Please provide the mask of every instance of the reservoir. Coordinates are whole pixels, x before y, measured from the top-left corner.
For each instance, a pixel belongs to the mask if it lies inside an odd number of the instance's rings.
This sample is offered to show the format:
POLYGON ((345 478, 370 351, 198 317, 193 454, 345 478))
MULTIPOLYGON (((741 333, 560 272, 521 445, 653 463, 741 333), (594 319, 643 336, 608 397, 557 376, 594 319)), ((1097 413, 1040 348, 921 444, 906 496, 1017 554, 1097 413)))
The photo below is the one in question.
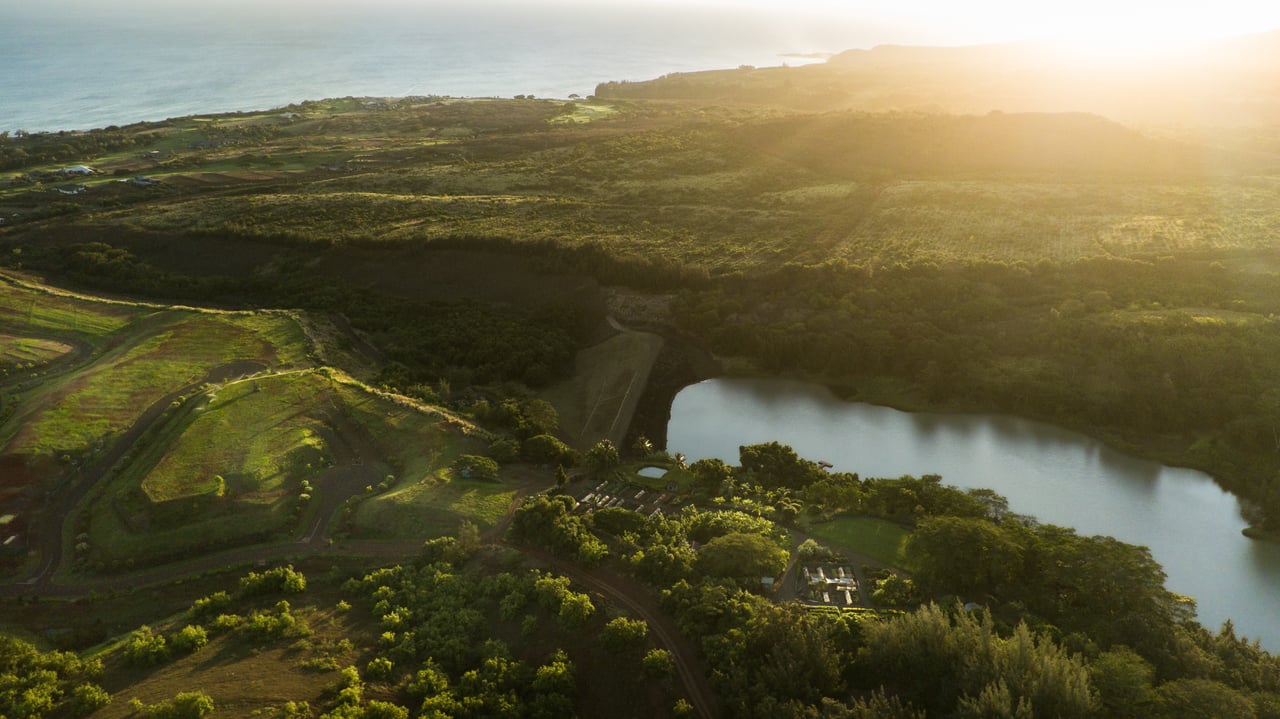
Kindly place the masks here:
POLYGON ((834 471, 857 472, 862 478, 940 474, 944 483, 965 488, 990 488, 1007 497, 1012 511, 1036 517, 1041 522, 1073 527, 1082 535, 1108 535, 1132 544, 1146 545, 1165 570, 1169 590, 1197 598, 1199 620, 1214 633, 1230 617, 1238 634, 1258 639, 1272 653, 1280 650, 1280 545, 1246 539, 1238 502, 1203 472, 1166 466, 1124 454, 1082 435, 1041 423, 1007 416, 913 413, 839 399, 824 387, 786 379, 712 379, 684 388, 674 399, 668 431, 668 449, 694 459, 715 457, 737 465, 739 445, 776 441, 792 446, 802 458, 832 463, 834 471))

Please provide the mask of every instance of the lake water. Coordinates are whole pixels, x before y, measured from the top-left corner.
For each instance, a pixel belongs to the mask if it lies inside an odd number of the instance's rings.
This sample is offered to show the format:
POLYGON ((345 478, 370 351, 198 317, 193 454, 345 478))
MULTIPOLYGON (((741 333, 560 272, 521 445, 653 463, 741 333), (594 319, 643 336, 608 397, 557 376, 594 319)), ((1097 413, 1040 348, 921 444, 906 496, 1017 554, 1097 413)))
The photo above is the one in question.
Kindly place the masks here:
POLYGON ((1008 498, 1012 511, 1035 516, 1042 522, 1074 527, 1082 534, 1105 535, 1148 547, 1167 574, 1170 590, 1197 597, 1200 622, 1215 632, 1230 617, 1241 634, 1257 638, 1272 652, 1280 651, 1280 545, 1252 541, 1240 534, 1245 525, 1237 501, 1202 472, 1165 466, 1126 455, 1084 436, 1040 423, 1003 416, 908 413, 884 407, 841 401, 822 386, 785 380, 713 379, 683 389, 674 400, 668 432, 668 450, 686 454, 690 461, 714 456, 736 465, 739 446, 776 440, 792 446, 803 457, 832 463, 836 471, 856 472, 863 477, 941 474, 945 483, 967 488, 990 487, 1008 498))
POLYGON ((790 55, 868 46, 879 38, 872 23, 759 6, 733 8, 673 4, 554 1, 531 2, 410 0, 218 0, 210 2, 162 2, 158 0, 62 0, 55 2, 0 0, 0 131, 80 129, 209 112, 268 109, 303 100, 348 96, 443 95, 477 97, 527 95, 558 98, 591 94, 601 81, 650 79, 671 72, 806 62, 790 55))

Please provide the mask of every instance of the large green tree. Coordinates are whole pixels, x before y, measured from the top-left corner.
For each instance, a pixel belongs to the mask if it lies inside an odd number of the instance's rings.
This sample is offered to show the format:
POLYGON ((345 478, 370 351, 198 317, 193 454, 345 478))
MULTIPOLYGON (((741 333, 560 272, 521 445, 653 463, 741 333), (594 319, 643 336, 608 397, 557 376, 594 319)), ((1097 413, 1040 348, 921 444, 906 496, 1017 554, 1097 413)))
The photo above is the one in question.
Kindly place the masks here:
POLYGON ((785 568, 789 554, 767 537, 753 533, 735 532, 713 539, 699 550, 696 566, 698 570, 712 576, 730 578, 746 582, 758 582, 763 577, 778 577, 785 568))

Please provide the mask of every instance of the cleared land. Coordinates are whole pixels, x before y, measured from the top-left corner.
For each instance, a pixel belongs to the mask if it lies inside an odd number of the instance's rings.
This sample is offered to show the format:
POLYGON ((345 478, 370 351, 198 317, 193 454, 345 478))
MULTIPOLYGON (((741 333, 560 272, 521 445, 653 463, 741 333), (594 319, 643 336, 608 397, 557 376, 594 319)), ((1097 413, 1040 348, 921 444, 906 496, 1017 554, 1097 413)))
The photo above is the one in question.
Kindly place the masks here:
POLYGON ((164 453, 141 481, 142 490, 152 502, 162 502, 200 495, 253 495, 266 499, 282 493, 293 478, 320 470, 326 463, 323 418, 332 401, 328 378, 309 373, 275 376, 232 383, 220 389, 190 412, 193 418, 177 440, 164 446, 164 453))
POLYGON ((406 485, 362 502, 353 520, 354 532, 360 536, 393 539, 425 538, 455 535, 461 522, 469 521, 482 531, 496 525, 510 508, 519 491, 515 484, 507 481, 478 481, 456 478, 448 468, 442 468, 434 475, 406 485))

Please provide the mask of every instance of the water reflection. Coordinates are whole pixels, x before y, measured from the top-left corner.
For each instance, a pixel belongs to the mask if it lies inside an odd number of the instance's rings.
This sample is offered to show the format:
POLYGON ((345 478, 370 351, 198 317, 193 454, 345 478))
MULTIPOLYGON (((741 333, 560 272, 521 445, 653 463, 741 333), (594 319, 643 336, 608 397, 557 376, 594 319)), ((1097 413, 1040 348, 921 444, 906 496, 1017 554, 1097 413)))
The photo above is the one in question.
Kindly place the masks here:
POLYGON ((1280 546, 1256 543, 1239 534, 1245 525, 1237 501, 1201 472, 1169 467, 1124 454, 1081 435, 1043 424, 1004 416, 913 413, 839 400, 823 387, 791 381, 718 379, 687 387, 674 400, 668 432, 669 450, 685 453, 690 459, 717 457, 736 464, 739 445, 776 440, 793 446, 801 456, 833 463, 835 471, 857 472, 862 478, 940 473, 947 483, 963 487, 989 487, 1006 496, 1014 513, 1033 515, 1043 522, 1077 528, 1080 533, 1110 535, 1127 542, 1148 546, 1167 571, 1169 589, 1197 597, 1201 622, 1214 630, 1229 616, 1241 634, 1261 637, 1264 647, 1280 650, 1280 627, 1274 620, 1271 598, 1280 594, 1280 546))

